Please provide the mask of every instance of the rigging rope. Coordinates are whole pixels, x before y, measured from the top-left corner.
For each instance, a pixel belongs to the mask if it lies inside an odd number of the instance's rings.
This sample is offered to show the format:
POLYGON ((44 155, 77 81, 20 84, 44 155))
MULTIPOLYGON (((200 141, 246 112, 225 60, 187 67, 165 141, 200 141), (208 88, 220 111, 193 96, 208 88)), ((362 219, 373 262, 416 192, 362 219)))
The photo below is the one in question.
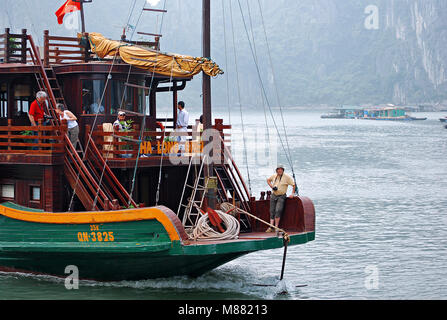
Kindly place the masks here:
MULTIPOLYGON (((273 121, 274 126, 277 132, 278 137, 280 141, 288 162, 292 170, 293 178, 295 183, 296 189, 297 193, 298 187, 296 183, 296 179, 293 167, 293 163, 291 159, 290 149, 286 149, 275 119, 273 113, 266 91, 265 87, 263 83, 259 65, 255 58, 254 61, 255 64, 259 81, 268 107, 273 121)), ((237 0, 238 2, 241 15, 250 48, 253 58, 255 57, 255 54, 253 46, 251 42, 245 18, 240 1, 241 0, 237 0)), ((287 134, 286 135, 287 138, 287 134)))
MULTIPOLYGON (((102 102, 104 98, 108 83, 109 79, 110 79, 112 70, 115 64, 116 58, 119 50, 116 50, 107 78, 101 98, 98 102, 98 109, 95 116, 92 126, 93 129, 95 128, 98 116, 102 102)), ((77 187, 79 183, 80 177, 80 171, 78 173, 75 185, 69 206, 68 211, 72 210, 73 203, 76 192, 77 187)), ((87 153, 88 149, 90 145, 90 142, 93 131, 92 129, 89 134, 89 138, 86 145, 83 156, 82 161, 84 163, 87 153)), ((128 17, 126 26, 128 26, 133 13, 134 8, 137 0, 134 0, 134 3, 128 17)), ((94 204, 92 208, 93 211, 97 202, 97 198, 99 193, 99 187, 94 199, 94 204)), ((107 163, 107 157, 105 163, 102 174, 104 174, 105 166, 107 163)), ((100 188, 102 181, 102 175, 99 185, 100 188)), ((123 41, 120 39, 120 43, 123 41)), ((130 197, 131 199, 131 194, 130 197)))
MULTIPOLYGON (((99 106, 101 106, 107 87, 108 83, 111 78, 111 72, 115 61, 118 54, 119 50, 116 50, 113 61, 112 66, 110 69, 103 92, 100 102, 99 106)), ((103 179, 105 170, 111 149, 109 147, 106 157, 102 172, 100 178, 99 183, 99 187, 101 186, 103 179)), ((145 7, 146 1, 141 11, 134 29, 129 40, 131 40, 139 23, 140 19, 145 7)), ((126 29, 128 26, 136 4, 136 0, 135 0, 129 17, 126 25, 126 29)), ((130 207, 132 198, 133 188, 129 195, 129 197, 127 206, 130 207)), ((120 109, 121 109, 124 98, 127 92, 126 86, 124 86, 123 98, 120 105, 120 109)), ((100 187, 95 196, 93 208, 96 205, 99 193, 100 187)), ((132 67, 130 64, 128 76, 126 81, 128 84, 130 73, 132 67)), ((95 119, 96 123, 96 118, 99 112, 99 107, 95 119)), ((120 39, 119 44, 124 40, 120 39)), ((141 136, 140 139, 141 141, 141 136)))
POLYGON ((227 37, 226 26, 225 9, 224 0, 222 0, 221 3, 222 4, 223 20, 224 41, 225 62, 225 68, 227 69, 226 82, 227 103, 229 122, 231 125, 231 110, 230 105, 229 84, 229 78, 228 73, 229 67, 228 58, 227 37))
MULTIPOLYGON (((258 63, 258 59, 256 45, 254 32, 252 19, 250 7, 249 0, 246 0, 248 11, 250 26, 252 38, 253 40, 255 57, 256 63, 258 63)), ((265 101, 262 93, 262 89, 260 86, 262 104, 263 106, 264 115, 264 119, 266 127, 266 131, 267 139, 268 143, 270 143, 270 137, 269 130, 268 119, 265 101)))
MULTIPOLYGON (((133 175, 131 188, 130 195, 132 195, 134 190, 137 171, 141 148, 139 146, 133 175)), ((144 113, 139 138, 140 142, 143 139, 146 122, 146 117, 149 110, 147 105, 144 113)), ((154 66, 151 78, 150 89, 150 94, 153 89, 152 87, 154 76, 155 78, 155 63, 154 66)), ((145 7, 146 3, 145 3, 140 13, 140 15, 137 21, 137 26, 139 22, 145 7)), ((132 65, 130 65, 128 74, 127 78, 127 82, 129 81, 130 75, 132 69, 132 65)), ((124 93, 123 95, 120 107, 121 109, 124 99, 124 93)), ((136 30, 136 26, 132 33, 131 38, 132 39, 135 32, 136 30)), ((160 35, 162 28, 163 20, 162 18, 162 22, 160 26, 160 35)), ((165 0, 163 9, 167 8, 166 7, 166 0, 165 0)), ((159 51, 157 50, 156 58, 158 57, 159 51)), ((164 132, 163 134, 163 141, 164 139, 164 132)), ((126 93, 126 87, 124 90, 125 90, 126 93)), ((164 13, 162 13, 163 17, 164 13)), ((130 206, 130 202, 129 200, 129 204, 130 206)))
POLYGON ((251 182, 248 163, 247 148, 246 140, 245 135, 245 129, 242 109, 241 94, 239 76, 236 47, 235 41, 234 24, 233 18, 232 1, 230 1, 230 14, 232 30, 233 49, 235 61, 235 67, 237 83, 237 88, 239 105, 241 122, 242 130, 242 134, 244 150, 244 155, 246 166, 246 168, 250 194, 252 194, 251 186, 251 182))
MULTIPOLYGON (((283 128, 286 142, 286 144, 289 155, 291 154, 288 137, 286 130, 286 128, 283 114, 281 101, 278 88, 272 56, 268 38, 265 25, 264 18, 262 11, 262 7, 260 1, 261 0, 257 0, 258 3, 263 30, 269 58, 269 62, 271 67, 273 83, 274 83, 275 92, 279 109, 280 109, 280 113, 282 121, 283 128)), ((296 194, 298 194, 298 187, 296 183, 294 168, 292 164, 291 168, 296 188, 296 194)))

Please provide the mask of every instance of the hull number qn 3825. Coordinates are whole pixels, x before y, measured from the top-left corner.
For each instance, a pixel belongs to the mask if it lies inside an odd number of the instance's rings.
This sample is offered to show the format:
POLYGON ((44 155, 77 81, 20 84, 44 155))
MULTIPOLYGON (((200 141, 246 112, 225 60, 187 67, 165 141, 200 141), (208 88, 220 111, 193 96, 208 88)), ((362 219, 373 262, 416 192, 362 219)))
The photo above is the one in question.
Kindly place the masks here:
POLYGON ((103 231, 103 232, 99 231, 99 226, 97 225, 92 225, 90 226, 91 232, 78 232, 77 235, 78 241, 83 242, 90 242, 88 241, 97 242, 113 242, 114 240, 114 236, 113 232, 107 232, 103 231))

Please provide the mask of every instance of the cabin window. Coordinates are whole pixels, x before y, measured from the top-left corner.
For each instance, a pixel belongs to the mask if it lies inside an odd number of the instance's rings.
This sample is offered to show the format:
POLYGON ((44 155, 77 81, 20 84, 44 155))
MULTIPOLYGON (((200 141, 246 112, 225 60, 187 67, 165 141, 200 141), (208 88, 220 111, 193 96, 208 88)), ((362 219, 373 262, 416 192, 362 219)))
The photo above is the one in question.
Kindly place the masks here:
POLYGON ((15 197, 15 188, 14 184, 1 184, 0 187, 1 197, 5 199, 14 199, 15 197))
POLYGON ((31 186, 30 189, 30 200, 35 201, 40 201, 41 197, 41 190, 39 186, 31 186))
POLYGON ((8 116, 8 102, 7 89, 7 85, 6 83, 2 83, 1 85, 0 83, 0 117, 3 118, 7 118, 8 116))
POLYGON ((103 95, 105 87, 105 80, 82 80, 82 106, 84 114, 105 114, 105 109, 104 105, 105 103, 103 95))
POLYGON ((30 100, 31 94, 31 89, 30 85, 24 84, 16 84, 14 87, 14 92, 15 110, 16 116, 22 116, 28 113, 30 104, 31 104, 30 100))
POLYGON ((133 104, 134 99, 133 94, 133 88, 128 86, 124 86, 124 81, 116 80, 112 80, 111 87, 111 109, 110 114, 117 114, 118 109, 123 109, 131 111, 134 111, 133 104), (124 98, 122 97, 124 93, 124 98))
POLYGON ((145 114, 146 110, 146 106, 145 101, 146 99, 145 90, 141 88, 138 88, 137 91, 138 112, 144 114, 145 114))

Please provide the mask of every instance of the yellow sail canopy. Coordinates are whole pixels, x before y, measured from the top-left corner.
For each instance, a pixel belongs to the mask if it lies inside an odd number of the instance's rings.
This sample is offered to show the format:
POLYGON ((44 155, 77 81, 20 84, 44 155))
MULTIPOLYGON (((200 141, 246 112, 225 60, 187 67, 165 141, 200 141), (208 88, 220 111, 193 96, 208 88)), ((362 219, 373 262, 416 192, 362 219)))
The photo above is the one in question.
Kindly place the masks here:
POLYGON ((162 53, 158 51, 147 49, 121 42, 107 39, 101 33, 89 33, 88 36, 92 52, 96 54, 101 58, 108 56, 120 56, 123 61, 129 64, 148 71, 167 76, 177 77, 194 76, 202 71, 206 74, 213 77, 223 73, 219 66, 209 59, 182 55, 162 53))

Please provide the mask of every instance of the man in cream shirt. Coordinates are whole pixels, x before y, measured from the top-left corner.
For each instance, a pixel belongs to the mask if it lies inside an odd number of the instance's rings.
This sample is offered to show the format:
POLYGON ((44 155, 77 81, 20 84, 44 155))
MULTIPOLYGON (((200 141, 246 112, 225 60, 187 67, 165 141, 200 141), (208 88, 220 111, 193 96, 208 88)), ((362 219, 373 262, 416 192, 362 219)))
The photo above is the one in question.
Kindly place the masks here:
MULTIPOLYGON (((177 107, 179 111, 178 112, 176 127, 176 131, 180 133, 188 133, 189 114, 185 108, 185 104, 183 101, 179 101, 177 107)), ((179 152, 185 152, 185 148, 186 136, 179 136, 177 140, 178 140, 179 144, 179 152)))
MULTIPOLYGON (((293 178, 284 172, 284 167, 280 165, 276 169, 276 173, 267 179, 267 183, 272 189, 272 195, 270 201, 270 224, 274 225, 278 228, 281 217, 284 210, 285 203, 287 195, 288 186, 293 186, 293 190, 290 198, 294 197, 296 187, 293 178)), ((270 226, 265 232, 275 232, 270 226)))

